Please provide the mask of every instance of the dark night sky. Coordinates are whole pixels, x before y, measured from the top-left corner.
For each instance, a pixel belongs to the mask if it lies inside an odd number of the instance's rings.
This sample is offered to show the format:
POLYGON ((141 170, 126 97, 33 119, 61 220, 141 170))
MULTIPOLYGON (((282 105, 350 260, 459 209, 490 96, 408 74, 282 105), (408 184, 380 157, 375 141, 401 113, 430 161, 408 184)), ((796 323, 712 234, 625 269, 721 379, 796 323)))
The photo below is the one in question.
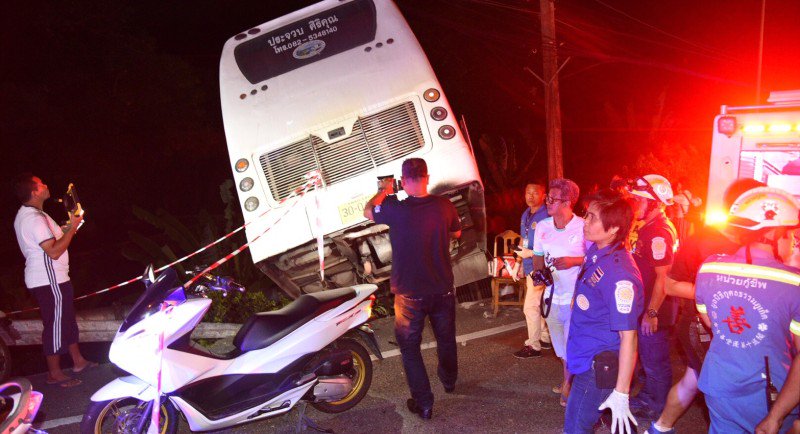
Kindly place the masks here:
MULTIPOLYGON (((140 266, 121 259, 119 251, 130 229, 148 232, 131 214, 132 204, 151 210, 162 208, 187 221, 202 210, 220 216, 219 184, 230 176, 218 97, 218 63, 223 43, 234 34, 312 2, 254 1, 232 2, 85 1, 19 2, 4 9, 2 21, 2 70, 0 74, 3 160, 0 238, 5 271, 0 271, 0 290, 11 287, 22 263, 11 224, 18 205, 9 193, 12 176, 26 169, 42 176, 56 196, 74 181, 89 212, 85 229, 71 249, 101 255, 106 262, 72 263, 72 269, 88 267, 105 270, 85 286, 98 286, 126 279, 140 266)), ((712 119, 721 104, 754 104, 761 0, 681 0, 666 2, 630 0, 557 0, 559 59, 571 58, 560 76, 566 174, 585 186, 596 182, 603 184, 624 165, 633 165, 639 152, 650 149, 662 158, 666 152, 647 141, 671 144, 674 154, 691 145, 706 159, 712 119), (653 129, 659 98, 663 98, 663 116, 653 129)), ((423 45, 456 113, 466 115, 474 142, 484 133, 515 142, 520 161, 536 156, 531 167, 538 171, 545 167, 544 151, 534 153, 544 142, 541 86, 523 67, 540 72, 538 2, 521 0, 398 0, 398 4, 423 45)), ((800 2, 793 0, 767 0, 762 101, 771 90, 800 89, 800 2)), ((522 179, 507 179, 505 187, 515 189, 522 179)), ((690 180, 702 192, 705 177, 690 180)), ((61 210, 50 210, 61 219, 61 210)))

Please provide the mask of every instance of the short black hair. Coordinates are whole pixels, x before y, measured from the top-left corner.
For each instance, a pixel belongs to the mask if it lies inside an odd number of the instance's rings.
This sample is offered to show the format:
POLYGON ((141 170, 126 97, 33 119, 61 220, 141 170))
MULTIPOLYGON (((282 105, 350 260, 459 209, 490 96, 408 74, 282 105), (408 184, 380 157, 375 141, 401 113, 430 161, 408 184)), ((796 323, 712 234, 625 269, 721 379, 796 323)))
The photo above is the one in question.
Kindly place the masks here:
POLYGON ((544 179, 540 178, 536 179, 532 179, 527 181, 524 186, 526 187, 529 185, 533 185, 541 187, 542 189, 546 191, 548 183, 544 179))
POLYGON ((14 192, 20 202, 25 203, 31 199, 33 193, 36 189, 36 183, 33 178, 36 176, 29 172, 25 172, 18 175, 15 180, 14 187, 14 192))
POLYGON ((626 241, 632 225, 634 213, 632 205, 629 199, 619 192, 610 188, 597 191, 586 199, 587 208, 593 204, 596 204, 599 211, 599 217, 603 225, 603 228, 607 231, 614 227, 619 228, 613 240, 614 243, 626 241))

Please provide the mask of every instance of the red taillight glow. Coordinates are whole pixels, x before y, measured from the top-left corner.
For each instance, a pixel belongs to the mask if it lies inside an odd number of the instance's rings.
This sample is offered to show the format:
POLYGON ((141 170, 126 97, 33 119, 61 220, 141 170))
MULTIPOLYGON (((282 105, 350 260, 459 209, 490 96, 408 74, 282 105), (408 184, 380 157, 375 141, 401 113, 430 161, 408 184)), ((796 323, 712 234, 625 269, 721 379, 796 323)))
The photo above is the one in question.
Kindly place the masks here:
POLYGON ((718 131, 723 134, 724 134, 730 137, 735 133, 736 129, 736 118, 732 116, 723 116, 718 119, 718 131))

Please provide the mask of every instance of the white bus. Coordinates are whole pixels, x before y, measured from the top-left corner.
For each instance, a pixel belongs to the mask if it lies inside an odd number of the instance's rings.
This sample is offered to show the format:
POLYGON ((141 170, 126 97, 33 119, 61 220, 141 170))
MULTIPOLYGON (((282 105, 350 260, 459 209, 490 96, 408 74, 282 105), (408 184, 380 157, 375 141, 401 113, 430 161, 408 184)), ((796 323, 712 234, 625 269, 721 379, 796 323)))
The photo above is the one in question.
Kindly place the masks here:
MULTIPOLYGON (((720 114, 716 116, 714 121, 709 176, 708 196, 705 219, 706 224, 718 226, 725 222, 728 210, 723 209, 723 195, 726 188, 737 178, 752 178, 774 187, 784 189, 800 199, 800 90, 772 92, 768 100, 770 104, 758 106, 722 106, 720 114)), ((781 254, 789 256, 793 265, 800 265, 800 234, 796 230, 791 246, 781 246, 792 250, 781 254)))
POLYGON ((387 226, 374 225, 362 217, 363 204, 376 192, 377 176, 395 175, 398 180, 403 159, 420 156, 428 162, 432 193, 448 196, 458 209, 464 229, 462 238, 451 246, 457 286, 486 278, 485 235, 485 210, 482 185, 472 150, 460 128, 422 48, 392 0, 325 0, 235 35, 225 43, 220 64, 221 103, 230 161, 245 221, 250 221, 270 207, 273 211, 247 228, 248 241, 272 228, 249 248, 254 263, 290 296, 363 282, 386 282, 392 265, 387 226), (273 219, 291 205, 278 203, 303 182, 303 174, 319 169, 326 188, 310 193, 276 224, 273 219), (315 195, 320 195, 326 282, 320 282, 316 240, 317 232, 315 195))

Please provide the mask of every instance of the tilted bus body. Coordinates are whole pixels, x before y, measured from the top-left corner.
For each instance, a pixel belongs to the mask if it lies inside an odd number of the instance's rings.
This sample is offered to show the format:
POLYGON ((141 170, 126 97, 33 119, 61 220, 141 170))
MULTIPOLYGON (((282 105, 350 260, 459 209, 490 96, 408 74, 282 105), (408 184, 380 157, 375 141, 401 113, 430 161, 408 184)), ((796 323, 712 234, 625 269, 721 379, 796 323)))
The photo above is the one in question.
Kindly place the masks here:
POLYGON ((392 265, 387 227, 373 224, 362 217, 363 204, 375 193, 377 176, 394 175, 398 178, 403 159, 422 156, 429 165, 431 192, 448 196, 460 212, 465 235, 451 246, 457 286, 485 278, 485 212, 482 185, 472 150, 457 126, 457 121, 421 47, 396 6, 389 0, 325 0, 237 35, 225 43, 220 64, 221 103, 231 165, 245 221, 255 220, 246 230, 248 241, 269 230, 249 247, 254 263, 289 295, 364 282, 379 282, 387 280, 392 265), (312 191, 298 203, 278 203, 304 182, 303 175, 319 169, 326 188, 312 191), (320 283, 316 239, 318 210, 324 241, 326 283, 320 283), (273 209, 263 218, 255 219, 269 208, 273 209))

